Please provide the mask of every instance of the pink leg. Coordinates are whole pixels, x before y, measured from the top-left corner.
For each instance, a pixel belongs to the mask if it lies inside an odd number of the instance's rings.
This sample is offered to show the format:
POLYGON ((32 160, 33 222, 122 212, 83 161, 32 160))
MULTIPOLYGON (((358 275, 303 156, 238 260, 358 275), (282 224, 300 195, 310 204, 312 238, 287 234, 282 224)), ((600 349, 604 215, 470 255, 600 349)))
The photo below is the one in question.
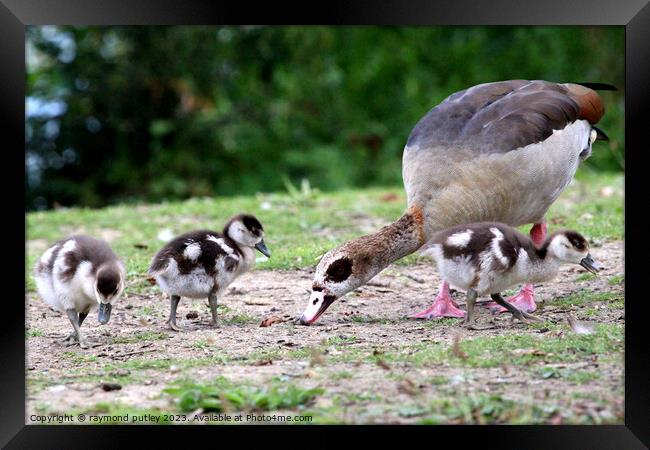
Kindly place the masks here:
POLYGON ((463 318, 465 314, 464 310, 459 309, 457 304, 453 300, 450 295, 448 282, 443 281, 440 286, 438 294, 433 303, 429 308, 409 317, 413 318, 430 319, 438 317, 454 317, 463 318))
MULTIPOLYGON (((534 299, 533 284, 527 284, 522 287, 519 293, 507 300, 510 303, 522 311, 531 313, 537 309, 534 299)), ((546 238, 547 228, 546 223, 537 223, 531 228, 530 233, 531 238, 536 247, 540 247, 546 238)), ((508 310, 492 301, 484 305, 494 313, 500 313, 505 312, 508 310)))

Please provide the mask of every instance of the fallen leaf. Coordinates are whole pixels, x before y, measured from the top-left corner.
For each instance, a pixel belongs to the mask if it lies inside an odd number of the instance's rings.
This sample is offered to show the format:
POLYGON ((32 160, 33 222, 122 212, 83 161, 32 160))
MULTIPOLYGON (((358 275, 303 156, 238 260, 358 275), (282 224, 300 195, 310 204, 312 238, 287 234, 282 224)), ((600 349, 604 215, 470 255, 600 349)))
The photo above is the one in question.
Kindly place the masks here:
POLYGON ((199 317, 199 313, 196 311, 190 311, 186 314, 186 318, 189 319, 195 319, 199 317))
POLYGON ((285 322, 285 320, 277 316, 270 316, 266 318, 261 322, 260 327, 268 327, 276 323, 280 323, 285 322))
POLYGON ((149 277, 146 279, 147 281, 150 285, 156 285, 157 282, 156 281, 153 277, 149 277))
POLYGON ((107 392, 118 390, 121 390, 122 388, 123 387, 119 384, 115 383, 102 383, 101 386, 102 389, 107 392))
POLYGON ((261 366, 272 365, 272 363, 273 363, 271 359, 266 359, 268 360, 261 360, 256 362, 251 365, 255 366, 261 366))

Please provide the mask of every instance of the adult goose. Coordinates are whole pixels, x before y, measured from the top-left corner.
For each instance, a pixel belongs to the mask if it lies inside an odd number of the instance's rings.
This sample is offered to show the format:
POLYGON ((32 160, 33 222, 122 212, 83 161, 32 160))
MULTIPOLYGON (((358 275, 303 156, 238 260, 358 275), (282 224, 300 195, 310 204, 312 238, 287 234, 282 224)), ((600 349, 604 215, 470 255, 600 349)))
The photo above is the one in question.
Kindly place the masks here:
MULTIPOLYGON (((403 178, 408 204, 406 212, 398 220, 375 233, 347 242, 325 254, 316 268, 310 299, 300 319, 303 324, 313 323, 337 298, 364 284, 392 262, 416 251, 437 232, 449 227, 472 222, 501 222, 514 226, 533 223, 530 234, 535 245, 540 246, 546 238, 545 213, 572 179, 580 162, 590 156, 592 143, 598 139, 607 140, 605 134, 594 126, 604 114, 603 102, 595 89, 614 90, 613 86, 597 83, 557 83, 544 81, 510 80, 478 85, 453 94, 431 110, 416 124, 409 137, 403 153, 403 178)), ((444 281, 431 307, 413 316, 418 318, 463 317, 465 313, 451 299, 448 284, 444 281)), ((535 310, 532 285, 527 285, 509 302, 519 309, 528 312, 535 310)))

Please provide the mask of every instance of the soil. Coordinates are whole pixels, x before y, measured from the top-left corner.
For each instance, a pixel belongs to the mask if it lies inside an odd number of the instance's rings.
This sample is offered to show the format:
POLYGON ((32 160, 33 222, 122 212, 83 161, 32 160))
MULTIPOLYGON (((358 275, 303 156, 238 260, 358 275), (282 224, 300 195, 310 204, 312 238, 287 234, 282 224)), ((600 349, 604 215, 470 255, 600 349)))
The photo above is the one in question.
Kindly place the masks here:
MULTIPOLYGON (((444 394, 496 393, 513 400, 531 403, 554 397, 558 408, 582 408, 605 417, 623 418, 623 356, 596 365, 590 360, 555 365, 599 374, 586 383, 574 383, 561 378, 533 378, 528 367, 471 368, 444 364, 416 366, 407 363, 335 362, 320 366, 317 357, 275 357, 250 359, 252 353, 273 350, 321 348, 331 355, 350 350, 383 353, 417 343, 443 343, 451 348, 454 340, 510 333, 539 335, 540 329, 510 320, 508 313, 495 316, 479 307, 479 325, 493 324, 493 328, 479 331, 463 329, 450 320, 438 326, 406 317, 429 306, 436 293, 440 279, 432 265, 423 260, 409 266, 393 265, 356 292, 336 301, 314 326, 301 326, 290 320, 260 328, 262 320, 274 315, 284 319, 296 318, 305 307, 312 278, 312 270, 261 270, 247 273, 234 282, 220 302, 229 308, 218 328, 209 326, 210 312, 207 301, 182 299, 178 309, 178 324, 186 329, 178 333, 165 328, 170 303, 156 288, 145 294, 129 294, 116 304, 109 324, 101 326, 92 312, 81 329, 94 346, 85 350, 56 341, 71 331, 67 318, 52 310, 33 293, 27 297, 27 330, 39 330, 26 340, 28 384, 26 422, 37 412, 58 413, 91 409, 100 402, 115 402, 129 406, 177 411, 168 395, 160 395, 162 389, 182 376, 205 382, 222 375, 228 379, 263 384, 273 377, 294 381, 302 387, 322 386, 327 394, 319 396, 314 407, 332 407, 335 397, 352 399, 341 407, 336 420, 352 423, 406 423, 418 421, 418 414, 397 414, 400 406, 425 404, 444 394), (127 361, 157 359, 185 360, 223 354, 229 361, 223 364, 157 369, 114 368, 127 361), (134 377, 119 389, 105 391, 100 384, 128 374, 134 377), (356 338, 344 346, 323 345, 325 338, 356 338), (443 387, 429 381, 441 375, 448 380, 443 387), (154 333, 155 339, 137 338, 144 333, 154 333), (585 399, 578 401, 575 393, 585 393, 585 399), (88 374, 98 377, 88 382, 88 374), (237 315, 244 318, 240 321, 231 318, 237 315), (332 375, 348 372, 339 378, 332 375)), ((624 286, 608 284, 609 277, 623 274, 622 242, 608 242, 591 250, 595 260, 604 268, 598 277, 583 281, 576 280, 586 272, 580 267, 564 267, 555 281, 535 287, 539 316, 565 326, 568 334, 567 313, 591 322, 624 324, 624 309, 596 304, 596 315, 584 313, 595 305, 553 306, 553 300, 585 289, 595 292, 623 291, 624 286)), ((464 304, 461 294, 455 293, 458 303, 464 304)))

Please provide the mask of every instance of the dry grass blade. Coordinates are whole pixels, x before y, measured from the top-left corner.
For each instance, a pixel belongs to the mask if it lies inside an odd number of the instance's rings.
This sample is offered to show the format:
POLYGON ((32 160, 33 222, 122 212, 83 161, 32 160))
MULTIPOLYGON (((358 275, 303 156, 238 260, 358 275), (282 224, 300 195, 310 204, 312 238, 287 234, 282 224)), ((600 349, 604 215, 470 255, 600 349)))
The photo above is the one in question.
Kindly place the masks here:
POLYGON ((468 359, 468 355, 463 351, 460 345, 461 341, 461 337, 459 333, 457 333, 453 335, 451 348, 451 353, 455 356, 463 360, 467 360, 468 359))

